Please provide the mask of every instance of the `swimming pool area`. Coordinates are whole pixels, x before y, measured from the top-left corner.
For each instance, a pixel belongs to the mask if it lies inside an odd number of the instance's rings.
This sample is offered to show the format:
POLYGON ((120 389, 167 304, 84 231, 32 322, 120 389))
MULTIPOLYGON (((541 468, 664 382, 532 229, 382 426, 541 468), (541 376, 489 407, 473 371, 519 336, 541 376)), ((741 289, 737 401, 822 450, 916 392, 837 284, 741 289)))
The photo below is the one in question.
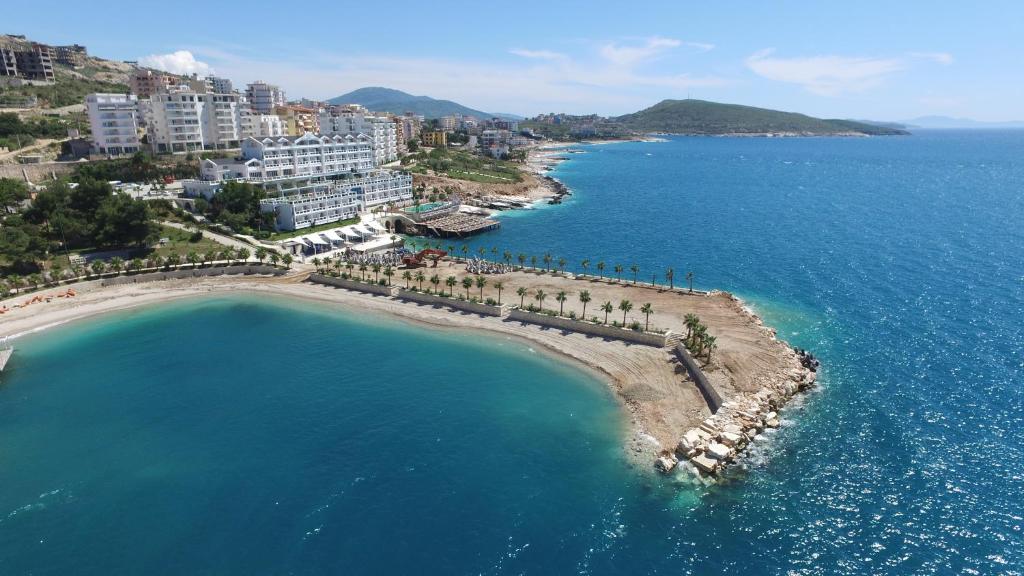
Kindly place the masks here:
POLYGON ((429 203, 421 204, 417 206, 410 206, 402 209, 405 213, 415 214, 427 212, 441 208, 447 204, 443 202, 431 202, 429 203))

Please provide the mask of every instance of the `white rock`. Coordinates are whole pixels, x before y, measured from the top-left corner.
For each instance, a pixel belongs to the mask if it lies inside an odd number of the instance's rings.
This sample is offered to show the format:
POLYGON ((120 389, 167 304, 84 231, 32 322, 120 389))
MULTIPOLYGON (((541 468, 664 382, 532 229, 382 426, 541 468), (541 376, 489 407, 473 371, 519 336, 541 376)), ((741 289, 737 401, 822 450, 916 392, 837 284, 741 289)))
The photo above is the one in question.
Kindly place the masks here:
POLYGON ((654 467, 663 473, 668 473, 678 464, 678 460, 673 455, 663 455, 656 460, 654 467))
POLYGON ((721 432, 720 439, 721 443, 731 447, 735 447, 739 445, 743 442, 744 438, 741 433, 727 432, 721 432))
POLYGON ((730 457, 732 450, 727 446, 717 442, 713 442, 708 445, 706 452, 709 457, 719 460, 724 460, 730 457))

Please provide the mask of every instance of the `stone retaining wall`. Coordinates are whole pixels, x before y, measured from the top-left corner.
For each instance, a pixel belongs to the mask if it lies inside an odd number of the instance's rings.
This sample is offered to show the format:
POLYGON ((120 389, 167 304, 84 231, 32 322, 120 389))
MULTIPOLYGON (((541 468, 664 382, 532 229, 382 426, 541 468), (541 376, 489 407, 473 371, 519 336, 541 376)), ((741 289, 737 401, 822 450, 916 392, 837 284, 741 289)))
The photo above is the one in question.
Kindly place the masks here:
POLYGON ((165 280, 206 277, 226 275, 251 275, 255 274, 280 276, 286 273, 285 269, 264 265, 233 265, 235 266, 186 269, 123 275, 100 280, 100 286, 112 286, 165 280))
POLYGON ((690 377, 696 384, 698 388, 708 405, 712 414, 716 414, 723 402, 717 391, 703 373, 699 366, 682 343, 676 344, 675 351, 686 368, 690 377))
POLYGON ((601 324, 595 324, 563 317, 557 317, 523 310, 516 308, 510 312, 508 319, 597 336, 657 347, 664 347, 666 343, 666 335, 642 332, 601 324))
POLYGON ((430 294, 398 288, 396 297, 400 299, 426 304, 448 307, 459 310, 482 315, 500 317, 505 315, 507 309, 506 305, 499 306, 447 297, 434 294, 430 294))
POLYGON ((394 296, 398 288, 394 286, 382 285, 337 277, 326 276, 318 274, 310 274, 309 279, 312 282, 357 291, 379 295, 388 296, 394 296))

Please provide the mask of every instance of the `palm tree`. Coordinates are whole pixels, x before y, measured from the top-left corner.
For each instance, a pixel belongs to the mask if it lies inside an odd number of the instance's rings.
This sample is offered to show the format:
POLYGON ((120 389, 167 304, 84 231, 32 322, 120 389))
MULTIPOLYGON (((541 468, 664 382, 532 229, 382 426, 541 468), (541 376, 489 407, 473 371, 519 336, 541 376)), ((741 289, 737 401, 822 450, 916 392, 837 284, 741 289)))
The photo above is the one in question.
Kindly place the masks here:
POLYGON ((376 263, 375 262, 372 266, 372 270, 375 275, 375 283, 379 281, 379 276, 381 269, 381 265, 376 263))
POLYGON ((422 282, 426 279, 425 275, 422 270, 418 270, 415 275, 415 279, 418 284, 418 289, 422 291, 422 282))
POLYGON ((686 280, 688 281, 689 287, 689 292, 691 293, 693 292, 692 283, 694 276, 693 272, 692 271, 688 271, 686 275, 686 280))
POLYGON ((637 279, 637 275, 639 271, 639 266, 635 264, 634 264, 630 266, 630 271, 632 272, 633 276, 633 283, 635 286, 637 279))
POLYGON ((322 271, 321 266, 321 261, 319 257, 314 257, 311 261, 314 266, 315 267, 318 274, 323 272, 322 271))
POLYGON ((137 272, 143 267, 143 261, 139 258, 133 258, 129 264, 130 269, 137 272))
POLYGON ((585 259, 581 261, 581 266, 583 270, 584 275, 586 275, 588 271, 590 261, 589 259, 585 259))
POLYGON ((387 283, 390 287, 392 277, 394 274, 394 269, 390 266, 386 266, 383 272, 387 279, 387 283))
POLYGON ((559 258, 558 263, 561 273, 565 274, 564 273, 564 269, 567 263, 566 259, 564 258, 559 258))
POLYGON ((692 313, 687 313, 684 318, 684 322, 687 328, 686 340, 689 341, 693 332, 693 331, 700 322, 698 316, 692 313))
POLYGON ((244 248, 238 248, 236 253, 238 258, 242 263, 247 262, 251 254, 250 249, 244 248))
POLYGON ((466 299, 469 300, 469 290, 473 285, 473 280, 468 277, 464 277, 461 282, 462 285, 466 292, 466 299))
POLYGON ((527 289, 524 287, 519 286, 516 291, 516 294, 520 296, 521 300, 520 308, 524 308, 524 299, 526 294, 527 296, 527 289))
POLYGON ((258 261, 262 264, 267 257, 268 252, 266 248, 262 247, 257 247, 256 252, 255 250, 255 255, 258 261))
POLYGON ((608 323, 608 314, 614 310, 614 306, 610 301, 606 301, 603 305, 600 306, 600 310, 602 310, 605 314, 604 324, 608 323))
POLYGON ((361 280, 365 281, 365 274, 368 270, 368 266, 364 263, 360 264, 358 268, 361 274, 361 280))
POLYGON ((665 276, 670 285, 670 291, 674 288, 673 280, 674 282, 674 269, 670 267, 666 271, 665 276))
POLYGON ((28 276, 28 281, 32 286, 32 288, 34 291, 43 280, 41 275, 37 273, 33 273, 28 276))
POLYGON ((407 290, 410 286, 410 282, 412 278, 412 274, 409 270, 405 270, 402 274, 402 280, 403 278, 406 282, 406 288, 407 290))
POLYGON ((530 258, 531 266, 535 271, 536 269, 537 257, 535 256, 531 256, 530 258))
POLYGON ((503 257, 506 263, 507 264, 511 264, 512 256, 513 256, 511 252, 507 250, 506 249, 503 253, 503 257))
POLYGON ((460 249, 463 255, 464 260, 465 259, 468 253, 469 248, 467 244, 463 244, 460 249))
POLYGON ((649 325, 649 316, 654 312, 651 303, 644 303, 640 309, 641 313, 644 313, 646 317, 645 322, 645 326, 644 331, 647 332, 649 325))
POLYGON ((477 250, 478 253, 481 258, 485 257, 486 252, 486 248, 482 246, 479 246, 477 250))
POLYGON ((706 358, 709 363, 711 360, 712 351, 717 348, 716 342, 717 338, 713 336, 707 336, 706 341, 706 349, 707 351, 706 358))
POLYGON ((119 257, 115 257, 110 260, 110 269, 116 273, 119 273, 122 269, 124 265, 124 260, 119 257))
POLYGON ((651 286, 654 287, 656 282, 656 273, 652 273, 652 277, 651 286))
POLYGON ((491 253, 495 260, 497 260, 497 256, 499 253, 498 247, 494 246, 491 249, 491 253))
POLYGON ((104 272, 105 268, 105 263, 101 260, 95 260, 90 266, 94 274, 100 275, 104 272))
POLYGON ((591 296, 588 290, 582 290, 579 295, 579 300, 583 305, 582 315, 581 317, 584 321, 586 318, 585 312, 587 304, 591 301, 591 296))
POLYGON ((534 297, 540 304, 540 311, 543 311, 543 305, 544 301, 547 297, 547 295, 542 289, 538 289, 534 297))
POLYGON ((559 291, 556 295, 555 299, 559 302, 559 316, 563 316, 564 303, 567 299, 567 291, 559 291))
POLYGON ((551 254, 549 253, 545 253, 543 257, 543 261, 545 266, 545 272, 547 272, 551 263, 553 258, 551 254))
POLYGON ((517 259, 520 265, 520 269, 521 271, 524 267, 527 256, 522 253, 517 254, 517 259))
POLYGON ((354 268, 355 268, 355 264, 353 262, 349 261, 347 261, 345 266, 347 270, 350 277, 352 277, 354 268))
POLYGON ((454 287, 457 283, 457 280, 455 276, 448 276, 445 281, 445 283, 449 288, 449 296, 453 298, 454 292, 454 287))
POLYGON ((482 302, 483 300, 483 289, 487 283, 487 279, 482 276, 476 276, 475 280, 475 284, 479 291, 479 297, 482 302))
POLYGON ((502 281, 496 281, 494 285, 494 286, 498 293, 498 300, 497 300, 499 307, 501 304, 501 297, 502 291, 504 286, 502 281))
POLYGON ((166 259, 166 264, 168 268, 173 267, 177 267, 181 263, 181 259, 177 252, 171 252, 166 259))
MULTIPOLYGON (((272 265, 277 266, 278 264, 281 260, 281 256, 275 251, 270 253, 269 258, 272 265)), ((204 258, 205 260, 205 255, 204 258)))
POLYGON ((619 310, 623 311, 623 327, 626 323, 626 316, 629 311, 633 308, 633 304, 628 300, 624 300, 626 299, 620 301, 618 308, 619 310))
POLYGON ((434 291, 437 292, 438 290, 438 285, 440 284, 441 280, 439 276, 440 275, 434 274, 429 278, 429 282, 434 286, 434 291))
POLYGON ((599 272, 601 280, 602 279, 603 281, 603 273, 605 269, 605 262, 603 261, 599 261, 596 266, 599 272))
POLYGON ((621 281, 621 274, 623 270, 623 266, 621 265, 614 265, 614 270, 617 276, 617 281, 621 281))

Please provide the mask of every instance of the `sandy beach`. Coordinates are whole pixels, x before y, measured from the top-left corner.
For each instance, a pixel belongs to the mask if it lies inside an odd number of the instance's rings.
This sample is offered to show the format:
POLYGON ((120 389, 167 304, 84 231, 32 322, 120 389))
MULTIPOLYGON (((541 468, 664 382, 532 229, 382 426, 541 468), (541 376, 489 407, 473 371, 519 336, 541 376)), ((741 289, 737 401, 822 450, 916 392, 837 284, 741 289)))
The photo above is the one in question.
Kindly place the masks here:
MULTIPOLYGON (((9 311, 0 318, 0 336, 15 336, 55 327, 77 320, 124 309, 213 294, 239 293, 307 299, 341 306, 354 312, 383 313, 396 318, 446 330, 484 330, 500 336, 520 339, 600 377, 627 412, 626 450, 648 464, 658 451, 674 447, 683 432, 711 416, 705 401, 671 350, 623 343, 489 317, 485 317, 304 282, 307 273, 298 272, 285 277, 225 276, 101 287, 97 281, 75 284, 75 298, 58 298, 9 311)), ((602 314, 596 308, 605 300, 631 299, 636 305, 629 318, 644 322, 638 307, 649 301, 655 310, 651 325, 683 332, 684 314, 696 312, 718 338, 719 350, 704 370, 724 398, 755 391, 770 382, 783 380, 799 363, 791 348, 781 342, 736 300, 727 294, 691 295, 644 287, 526 272, 503 274, 503 303, 519 303, 514 288, 543 289, 553 296, 545 304, 550 308, 557 290, 572 292, 565 311, 581 309, 576 295, 581 290, 589 290, 593 298, 586 315, 602 314)), ((440 264, 437 274, 463 276, 461 264, 440 264)), ((67 290, 63 288, 39 292, 43 296, 67 290)), ((11 306, 25 297, 0 303, 11 306)), ((484 296, 497 297, 489 286, 484 296)), ((499 277, 488 277, 492 285, 499 277)))

